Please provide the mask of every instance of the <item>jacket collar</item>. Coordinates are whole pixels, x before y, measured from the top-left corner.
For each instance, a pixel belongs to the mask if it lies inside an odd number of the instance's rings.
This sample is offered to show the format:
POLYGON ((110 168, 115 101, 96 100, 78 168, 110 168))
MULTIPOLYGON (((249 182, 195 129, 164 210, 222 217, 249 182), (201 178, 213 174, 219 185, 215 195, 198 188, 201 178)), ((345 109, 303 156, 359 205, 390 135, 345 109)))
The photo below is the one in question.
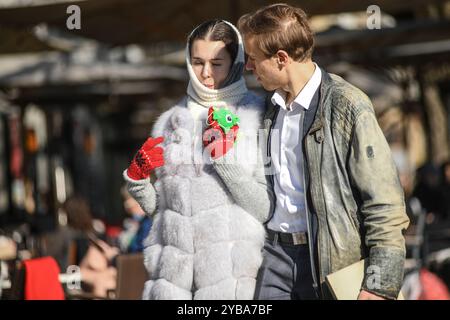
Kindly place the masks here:
POLYGON ((325 119, 324 111, 325 107, 325 104, 328 99, 329 95, 332 85, 332 80, 330 76, 327 72, 322 69, 322 79, 321 84, 319 88, 319 103, 315 104, 314 107, 307 111, 305 118, 305 122, 309 118, 311 122, 309 124, 307 121, 307 126, 309 134, 312 134, 319 130, 323 127, 325 119))
MULTIPOLYGON (((329 98, 330 93, 332 86, 332 79, 328 73, 325 70, 321 69, 322 73, 322 78, 321 83, 319 89, 319 103, 312 105, 309 109, 305 110, 305 128, 307 129, 304 134, 312 134, 322 128, 324 124, 324 108, 325 104, 329 98)), ((273 121, 278 112, 279 106, 275 105, 271 100, 274 90, 267 95, 266 100, 266 107, 267 107, 264 119, 273 121)))

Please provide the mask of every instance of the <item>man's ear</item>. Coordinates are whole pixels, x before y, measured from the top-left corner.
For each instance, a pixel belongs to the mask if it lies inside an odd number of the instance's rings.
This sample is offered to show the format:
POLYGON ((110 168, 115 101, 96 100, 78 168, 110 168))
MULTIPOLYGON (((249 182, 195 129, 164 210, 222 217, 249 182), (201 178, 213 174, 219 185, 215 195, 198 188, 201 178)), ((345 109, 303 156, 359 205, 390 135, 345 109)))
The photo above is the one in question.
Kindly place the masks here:
POLYGON ((278 50, 276 54, 276 60, 280 68, 286 66, 289 62, 290 57, 289 56, 287 52, 283 50, 278 50))

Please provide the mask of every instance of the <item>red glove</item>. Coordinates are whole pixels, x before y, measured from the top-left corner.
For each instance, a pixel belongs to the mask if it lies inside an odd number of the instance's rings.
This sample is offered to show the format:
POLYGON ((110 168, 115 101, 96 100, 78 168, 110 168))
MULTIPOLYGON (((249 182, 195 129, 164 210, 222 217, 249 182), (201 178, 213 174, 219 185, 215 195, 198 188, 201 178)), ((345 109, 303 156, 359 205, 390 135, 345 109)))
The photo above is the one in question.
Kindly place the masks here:
POLYGON ((155 139, 150 137, 146 141, 136 154, 131 163, 127 171, 127 175, 134 180, 139 180, 144 179, 150 176, 151 171, 156 168, 164 165, 163 150, 161 147, 154 147, 165 140, 162 136, 155 139))
POLYGON ((211 156, 212 159, 216 160, 224 155, 232 148, 237 137, 239 126, 237 125, 232 126, 226 135, 224 132, 217 122, 217 121, 212 120, 212 115, 213 109, 211 106, 208 111, 208 129, 204 132, 203 137, 203 143, 207 151, 211 156))

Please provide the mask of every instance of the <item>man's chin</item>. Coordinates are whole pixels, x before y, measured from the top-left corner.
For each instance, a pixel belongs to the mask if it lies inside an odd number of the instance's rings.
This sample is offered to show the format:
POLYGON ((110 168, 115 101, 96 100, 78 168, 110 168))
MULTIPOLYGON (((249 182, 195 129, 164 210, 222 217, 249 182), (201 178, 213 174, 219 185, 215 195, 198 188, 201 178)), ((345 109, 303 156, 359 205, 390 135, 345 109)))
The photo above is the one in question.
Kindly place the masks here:
POLYGON ((277 88, 272 85, 266 84, 260 82, 261 86, 267 91, 273 91, 277 89, 277 88))
POLYGON ((268 84, 261 80, 261 78, 257 77, 256 78, 257 82, 267 91, 275 91, 273 90, 278 89, 272 84, 268 84))

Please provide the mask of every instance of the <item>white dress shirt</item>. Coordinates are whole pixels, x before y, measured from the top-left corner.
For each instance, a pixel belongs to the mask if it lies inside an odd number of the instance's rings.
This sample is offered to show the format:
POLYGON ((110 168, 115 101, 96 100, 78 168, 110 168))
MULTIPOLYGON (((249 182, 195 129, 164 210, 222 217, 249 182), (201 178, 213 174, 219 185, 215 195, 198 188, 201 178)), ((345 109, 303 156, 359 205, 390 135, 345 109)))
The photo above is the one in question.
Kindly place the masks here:
POLYGON ((275 231, 287 232, 291 233, 296 232, 306 232, 307 228, 305 208, 305 195, 302 148, 303 124, 305 109, 309 108, 312 99, 321 82, 321 70, 315 63, 315 70, 312 76, 293 101, 288 105, 286 105, 286 92, 278 90, 274 93, 271 99, 274 104, 281 106, 271 133, 271 154, 273 165, 275 170, 274 181, 274 190, 276 197, 276 203, 274 215, 268 224, 268 228, 275 231))

